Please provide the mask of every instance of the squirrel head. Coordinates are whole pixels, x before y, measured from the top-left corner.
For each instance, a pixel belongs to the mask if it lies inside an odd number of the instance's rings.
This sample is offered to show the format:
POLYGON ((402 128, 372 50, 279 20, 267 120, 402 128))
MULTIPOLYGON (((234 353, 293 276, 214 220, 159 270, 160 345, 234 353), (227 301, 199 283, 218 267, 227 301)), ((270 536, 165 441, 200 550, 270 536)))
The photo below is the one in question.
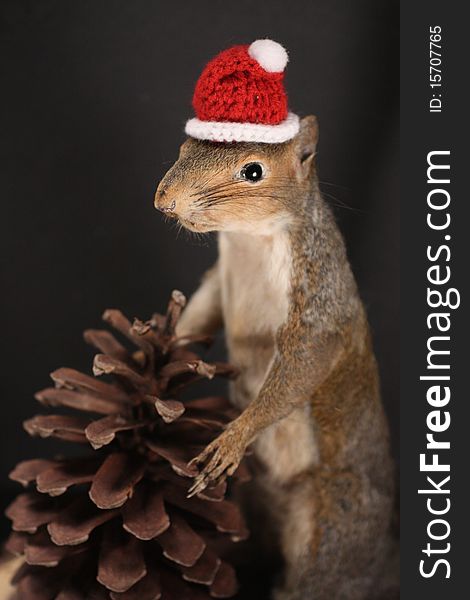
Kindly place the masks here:
POLYGON ((301 119, 299 133, 287 142, 276 144, 245 142, 226 143, 201 141, 189 137, 182 145, 178 159, 162 179, 155 194, 155 207, 167 215, 178 220, 185 227, 193 232, 234 231, 249 233, 271 234, 295 221, 301 213, 316 175, 314 161, 318 136, 317 120, 313 115, 301 119))

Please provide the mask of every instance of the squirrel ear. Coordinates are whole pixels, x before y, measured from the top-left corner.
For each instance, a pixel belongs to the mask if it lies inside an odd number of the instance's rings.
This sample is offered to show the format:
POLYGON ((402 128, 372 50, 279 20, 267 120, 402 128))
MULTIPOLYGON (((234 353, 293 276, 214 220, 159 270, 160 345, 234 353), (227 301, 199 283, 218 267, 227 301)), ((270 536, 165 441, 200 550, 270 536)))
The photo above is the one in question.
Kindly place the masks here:
POLYGON ((298 162, 298 167, 302 178, 307 178, 310 174, 313 161, 315 155, 318 138, 318 122, 316 116, 310 115, 301 119, 299 132, 294 139, 295 144, 296 158, 298 162))

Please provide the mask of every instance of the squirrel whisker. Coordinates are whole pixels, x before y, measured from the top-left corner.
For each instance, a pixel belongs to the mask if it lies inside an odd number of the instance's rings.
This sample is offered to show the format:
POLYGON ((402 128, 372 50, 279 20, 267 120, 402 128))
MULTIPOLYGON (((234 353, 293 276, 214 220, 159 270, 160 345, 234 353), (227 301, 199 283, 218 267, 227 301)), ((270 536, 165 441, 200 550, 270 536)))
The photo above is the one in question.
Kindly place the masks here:
MULTIPOLYGON (((205 195, 210 195, 221 190, 229 189, 233 186, 238 185, 236 184, 242 183, 242 180, 232 180, 234 181, 225 182, 206 188, 203 187, 202 192, 205 195)), ((189 195, 192 197, 202 194, 200 188, 197 193, 189 195)))

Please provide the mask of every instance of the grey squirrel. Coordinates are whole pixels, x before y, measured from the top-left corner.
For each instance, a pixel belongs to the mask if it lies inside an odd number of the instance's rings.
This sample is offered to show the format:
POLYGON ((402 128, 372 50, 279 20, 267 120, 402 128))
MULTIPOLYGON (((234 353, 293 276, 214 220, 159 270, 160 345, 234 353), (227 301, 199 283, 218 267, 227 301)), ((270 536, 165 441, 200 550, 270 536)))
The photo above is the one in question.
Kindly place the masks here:
POLYGON ((380 397, 378 374, 365 312, 347 258, 344 243, 330 209, 320 194, 315 162, 318 128, 315 116, 302 119, 296 137, 280 144, 243 142, 224 144, 188 138, 182 145, 179 158, 160 182, 155 197, 155 206, 193 232, 219 231, 219 258, 189 302, 180 321, 177 335, 211 333, 224 326, 230 361, 240 370, 240 376, 231 385, 231 400, 243 412, 193 461, 201 467, 191 493, 233 474, 249 444, 264 469, 256 480, 258 501, 264 502, 277 536, 285 566, 283 580, 274 593, 275 600, 363 600, 373 596, 387 551, 394 493, 392 460, 390 456, 388 429, 380 397))

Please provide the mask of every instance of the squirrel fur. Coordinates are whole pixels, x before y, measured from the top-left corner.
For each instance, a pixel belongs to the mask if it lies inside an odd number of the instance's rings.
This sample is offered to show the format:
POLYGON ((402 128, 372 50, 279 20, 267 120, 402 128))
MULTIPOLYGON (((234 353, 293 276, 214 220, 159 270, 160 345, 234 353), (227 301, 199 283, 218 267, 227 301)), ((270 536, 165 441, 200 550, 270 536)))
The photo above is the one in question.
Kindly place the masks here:
POLYGON ((225 144, 187 139, 181 147, 180 156, 161 181, 155 196, 155 206, 193 232, 219 231, 219 259, 206 274, 180 319, 178 334, 213 333, 223 325, 231 362, 240 369, 240 376, 231 385, 231 401, 243 411, 195 461, 201 466, 192 493, 233 473, 250 443, 262 467, 256 481, 258 502, 263 502, 277 537, 285 567, 283 577, 272 596, 277 600, 361 600, 373 597, 385 561, 394 498, 393 467, 390 456, 388 428, 380 397, 378 372, 366 316, 346 254, 345 245, 329 206, 321 197, 315 163, 318 128, 315 116, 302 119, 299 132, 293 140, 280 144, 240 143, 225 144), (261 163, 264 177, 254 183, 241 178, 245 164, 261 163))

